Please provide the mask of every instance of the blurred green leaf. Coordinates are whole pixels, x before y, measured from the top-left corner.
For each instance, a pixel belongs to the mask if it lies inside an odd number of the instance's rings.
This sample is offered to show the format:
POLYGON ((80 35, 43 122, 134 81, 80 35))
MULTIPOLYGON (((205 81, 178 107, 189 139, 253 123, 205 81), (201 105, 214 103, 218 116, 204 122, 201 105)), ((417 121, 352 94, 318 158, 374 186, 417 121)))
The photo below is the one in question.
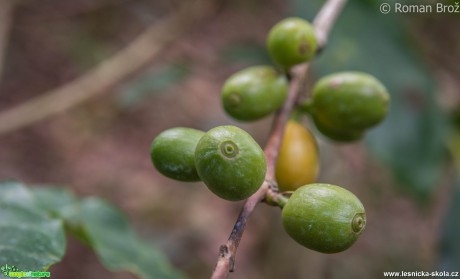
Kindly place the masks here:
MULTIPOLYGON (((368 146, 377 159, 387 165, 406 190, 422 200, 427 199, 435 187, 440 176, 441 166, 444 159, 444 142, 446 131, 446 119, 436 101, 434 80, 421 59, 415 42, 409 40, 410 36, 407 30, 407 19, 392 13, 385 15, 379 12, 379 1, 368 0, 366 1, 349 1, 335 25, 326 49, 314 63, 314 71, 320 76, 338 71, 363 71, 374 75, 386 86, 392 98, 389 115, 383 123, 368 133, 366 139, 368 146)), ((311 19, 323 1, 307 1, 293 0, 295 14, 311 19)))
POLYGON ((123 108, 129 108, 139 104, 145 99, 155 94, 165 90, 179 83, 188 76, 189 72, 188 66, 183 64, 171 64, 165 68, 155 69, 148 71, 127 83, 122 86, 118 95, 118 103, 123 108))
MULTIPOLYGON (((129 271, 144 279, 167 279, 184 278, 181 274, 173 269, 160 251, 155 249, 149 244, 139 239, 121 212, 110 204, 98 198, 87 198, 80 200, 66 189, 54 187, 36 187, 29 189, 19 182, 0 182, 0 267, 6 264, 17 266, 19 271, 38 271, 47 270, 49 266, 60 261, 64 255, 66 246, 63 222, 68 229, 93 248, 103 264, 111 271, 129 271)), ((0 278, 5 278, 1 273, 0 278)))
POLYGON ((64 188, 52 187, 40 185, 40 187, 33 188, 31 191, 36 201, 37 206, 43 210, 55 216, 62 218, 65 214, 64 213, 70 208, 74 207, 78 201, 76 197, 68 190, 64 188))
POLYGON ((438 270, 444 271, 455 272, 459 272, 460 262, 460 222, 457 221, 460 219, 460 177, 457 177, 456 185, 455 186, 451 201, 450 208, 447 213, 444 222, 441 236, 440 251, 440 256, 438 266, 438 270))
POLYGON ((137 237, 122 214, 116 209, 106 202, 96 198, 88 198, 82 201, 80 216, 93 247, 103 263, 109 270, 127 270, 144 278, 164 278, 183 278, 178 272, 174 271, 166 260, 158 251, 153 249, 149 244, 142 241, 137 237))
MULTIPOLYGON (((0 266, 9 265, 13 265, 17 267, 18 271, 45 271, 53 264, 62 260, 66 247, 66 243, 62 221, 57 219, 52 219, 43 212, 37 209, 34 197, 28 189, 20 183, 14 182, 2 182, 0 185, 0 266)), ((0 278, 6 278, 3 273, 0 273, 0 278)))
POLYGON ((253 43, 248 43, 244 44, 237 44, 229 46, 221 50, 219 56, 223 63, 244 63, 250 65, 259 65, 272 64, 272 61, 265 47, 261 45, 253 43))
POLYGON ((155 279, 159 278, 164 279, 183 278, 182 275, 175 271, 160 251, 156 249, 146 242, 139 239, 121 212, 110 204, 98 198, 86 198, 80 201, 75 198, 71 193, 66 190, 58 188, 38 188, 33 192, 37 197, 39 206, 52 214, 63 218, 68 228, 81 239, 93 248, 104 266, 113 271, 129 271, 145 279, 155 279))
POLYGON ((38 207, 46 212, 51 216, 58 218, 64 221, 65 228, 73 234, 78 239, 84 243, 90 245, 90 240, 79 217, 80 211, 80 202, 70 191, 64 188, 53 187, 49 187, 42 185, 31 189, 35 198, 38 207))

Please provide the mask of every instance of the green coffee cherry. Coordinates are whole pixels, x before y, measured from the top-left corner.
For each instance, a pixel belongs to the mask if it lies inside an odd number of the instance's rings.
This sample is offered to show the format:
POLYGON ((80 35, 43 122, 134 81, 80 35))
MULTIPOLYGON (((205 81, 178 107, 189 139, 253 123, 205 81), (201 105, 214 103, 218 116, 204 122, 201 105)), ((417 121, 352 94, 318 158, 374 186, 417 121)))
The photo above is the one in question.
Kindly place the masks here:
POLYGON ((264 153, 255 140, 246 131, 234 126, 219 126, 208 131, 199 141, 195 151, 195 158, 196 166, 199 176, 211 191, 218 196, 224 199, 232 201, 246 199, 258 190, 264 180, 267 166, 264 153))
POLYGON ((282 106, 287 96, 288 86, 288 82, 286 78, 275 71, 272 67, 266 66, 255 66, 240 71, 230 76, 223 86, 221 96, 224 109, 229 115, 238 120, 247 121, 259 119, 275 111, 282 106))
POLYGON ((268 36, 267 43, 268 50, 273 60, 278 64, 286 69, 288 69, 294 65, 308 61, 312 59, 316 52, 317 46, 317 42, 314 29, 310 23, 300 18, 293 18, 295 17, 285 19, 276 24, 270 31, 268 36))
POLYGON ((365 130, 377 124, 383 120, 388 111, 390 97, 385 88, 376 78, 368 74, 359 72, 341 72, 324 77, 317 82, 313 88, 311 110, 315 122, 319 130, 326 131, 325 135, 342 134, 350 134, 345 137, 352 138, 359 137, 365 130))
POLYGON ((365 228, 366 218, 364 207, 356 196, 348 190, 337 186, 326 184, 310 184, 301 187, 294 192, 282 210, 282 219, 283 225, 287 233, 296 241, 307 248, 324 253, 335 253, 343 251, 347 249, 354 243, 365 228))
POLYGON ((189 128, 176 127, 166 130, 159 134, 153 141, 151 145, 150 153, 153 164, 158 171, 164 175, 170 178, 181 181, 199 181, 200 179, 195 167, 195 149, 198 142, 205 133, 201 131, 189 128))
POLYGON ((325 124, 319 121, 317 117, 313 116, 313 118, 315 125, 318 130, 322 134, 335 141, 342 142, 349 142, 356 141, 362 138, 364 134, 364 130, 345 130, 347 129, 342 130, 338 128, 326 126, 329 124, 325 123, 325 124))

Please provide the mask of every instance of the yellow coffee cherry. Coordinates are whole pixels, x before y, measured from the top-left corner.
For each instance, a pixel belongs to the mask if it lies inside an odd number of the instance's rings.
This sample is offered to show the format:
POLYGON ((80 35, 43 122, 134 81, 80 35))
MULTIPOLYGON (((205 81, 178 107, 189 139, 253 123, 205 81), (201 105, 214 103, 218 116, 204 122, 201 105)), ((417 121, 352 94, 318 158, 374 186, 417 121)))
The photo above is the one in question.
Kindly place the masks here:
POLYGON ((293 191, 302 186, 308 184, 315 182, 317 176, 319 171, 319 157, 317 144, 314 136, 309 130, 299 123, 293 120, 289 120, 286 126, 276 166, 276 178, 280 191, 293 191))

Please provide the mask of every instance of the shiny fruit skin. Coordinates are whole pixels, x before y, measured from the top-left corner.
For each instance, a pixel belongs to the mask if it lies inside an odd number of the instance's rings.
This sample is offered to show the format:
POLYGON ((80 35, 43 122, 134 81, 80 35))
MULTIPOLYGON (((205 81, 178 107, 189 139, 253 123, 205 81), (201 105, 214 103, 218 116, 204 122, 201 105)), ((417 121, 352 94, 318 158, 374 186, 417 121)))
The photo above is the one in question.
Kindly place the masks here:
POLYGON ((364 134, 364 130, 357 130, 345 129, 341 130, 340 128, 329 127, 325 124, 321 123, 319 119, 315 116, 313 116, 313 118, 316 128, 324 135, 330 139, 331 139, 338 142, 344 142, 348 143, 349 142, 356 141, 362 138, 364 134))
POLYGON ((343 251, 347 249, 354 243, 365 228, 366 218, 364 207, 357 197, 349 191, 343 188, 337 186, 326 184, 311 184, 302 186, 294 192, 282 210, 282 219, 283 225, 287 233, 298 243, 310 249, 324 253, 335 253, 343 251))
POLYGON ((390 97, 385 88, 376 78, 368 74, 359 72, 340 72, 323 77, 314 85, 312 96, 312 112, 316 123, 321 123, 323 128, 326 127, 330 130, 339 131, 363 131, 381 122, 386 115, 388 111, 390 97))
POLYGON ((279 65, 286 69, 288 69, 294 65, 308 61, 312 59, 316 52, 317 46, 317 42, 314 29, 310 23, 300 18, 291 17, 283 20, 273 26, 269 33, 267 40, 267 46, 272 59, 279 65))
POLYGON ((222 88, 221 97, 223 106, 226 112, 232 117, 238 120, 247 121, 256 120, 266 116, 280 108, 287 96, 288 86, 288 82, 285 76, 281 75, 270 66, 255 66, 247 68, 236 73, 229 77, 222 88))
POLYGON ((319 157, 317 144, 314 135, 306 128, 301 124, 293 120, 289 120, 285 128, 281 146, 276 165, 276 178, 278 185, 280 191, 293 191, 301 186, 315 182, 319 169, 319 157))
POLYGON ((234 126, 219 126, 208 131, 200 140, 195 151, 195 158, 196 166, 199 176, 211 191, 218 196, 227 200, 233 201, 246 199, 257 191, 264 181, 267 167, 264 153, 255 140, 246 131, 234 126))
POLYGON ((164 131, 157 136, 152 142, 150 152, 152 163, 159 172, 168 177, 176 180, 188 182, 199 181, 200 179, 196 170, 194 157, 196 145, 200 139, 205 133, 195 129, 179 127, 175 127, 164 131))

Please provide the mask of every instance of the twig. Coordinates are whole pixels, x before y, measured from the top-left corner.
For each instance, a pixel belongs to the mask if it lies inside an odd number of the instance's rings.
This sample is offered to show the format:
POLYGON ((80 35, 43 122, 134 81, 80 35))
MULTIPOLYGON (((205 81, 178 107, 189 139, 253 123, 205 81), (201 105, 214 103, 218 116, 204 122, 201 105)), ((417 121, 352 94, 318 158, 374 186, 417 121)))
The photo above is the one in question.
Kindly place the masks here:
POLYGON ((13 0, 0 0, 0 81, 1 83, 4 66, 4 60, 5 60, 9 34, 13 11, 13 4, 14 6, 13 0))
POLYGON ((157 23, 150 27, 124 49, 119 52, 82 76, 63 86, 41 95, 14 108, 5 111, 0 114, 0 134, 12 131, 29 125, 53 115, 64 111, 98 94, 103 93, 145 66, 158 56, 160 52, 177 38, 190 28, 193 22, 207 14, 213 9, 213 0, 200 0, 198 1, 186 1, 183 7, 175 14, 157 23))
MULTIPOLYGON (((265 181, 257 192, 246 201, 241 211, 233 228, 229 238, 225 244, 220 246, 217 263, 211 279, 222 279, 227 278, 229 273, 234 271, 235 256, 247 222, 249 217, 257 205, 264 200, 267 195, 271 195, 278 194, 273 182, 275 178, 275 167, 279 149, 284 131, 284 128, 293 109, 302 87, 306 80, 309 64, 305 63, 293 68, 290 74, 291 77, 288 97, 282 108, 275 117, 272 129, 267 143, 265 147, 265 153, 267 160, 267 172, 265 181)), ((330 30, 346 2, 346 0, 328 0, 321 9, 313 22, 318 40, 318 49, 321 50, 326 44, 330 30)))
POLYGON ((313 22, 315 28, 319 51, 323 49, 326 45, 331 29, 346 3, 348 0, 333 0, 325 3, 321 9, 316 16, 313 22))

